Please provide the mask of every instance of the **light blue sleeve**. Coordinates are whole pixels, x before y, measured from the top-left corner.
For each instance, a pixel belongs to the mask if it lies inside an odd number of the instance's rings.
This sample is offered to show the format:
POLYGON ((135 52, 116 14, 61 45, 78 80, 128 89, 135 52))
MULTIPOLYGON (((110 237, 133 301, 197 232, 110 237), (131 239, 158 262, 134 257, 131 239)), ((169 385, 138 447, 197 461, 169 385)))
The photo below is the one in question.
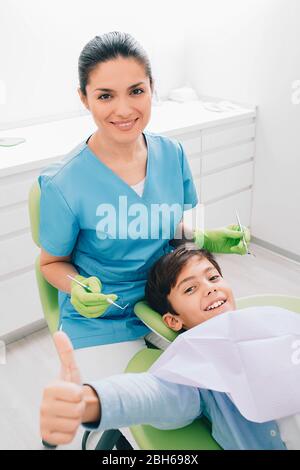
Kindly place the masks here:
POLYGON ((198 200, 197 191, 194 183, 193 178, 188 161, 187 157, 183 148, 180 142, 178 142, 180 148, 181 154, 183 182, 184 186, 184 203, 187 207, 186 206, 185 210, 190 209, 194 207, 198 204, 198 200))
POLYGON ((125 374, 115 376, 96 382, 92 382, 88 384, 97 392, 101 405, 101 421, 94 426, 89 424, 85 424, 85 428, 101 430, 117 429, 134 425, 143 424, 151 425, 159 429, 175 429, 183 427, 191 423, 195 419, 200 416, 202 412, 201 407, 200 394, 197 388, 166 382, 146 372, 147 373, 125 374))
POLYGON ((40 225, 39 229, 40 235, 40 244, 48 253, 54 256, 67 256, 71 254, 75 245, 79 231, 79 227, 77 219, 73 213, 60 190, 52 180, 48 177, 40 176, 39 181, 41 190, 40 209, 40 225))

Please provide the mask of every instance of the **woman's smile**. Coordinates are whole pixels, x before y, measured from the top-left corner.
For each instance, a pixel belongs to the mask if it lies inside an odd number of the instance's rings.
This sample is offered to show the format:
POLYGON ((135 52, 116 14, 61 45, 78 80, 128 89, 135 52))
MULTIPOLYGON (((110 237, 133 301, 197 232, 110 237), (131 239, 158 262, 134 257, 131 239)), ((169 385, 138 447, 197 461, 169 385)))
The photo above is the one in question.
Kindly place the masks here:
POLYGON ((136 119, 132 121, 128 121, 122 122, 121 121, 117 122, 112 122, 113 125, 118 129, 122 131, 129 131, 133 129, 135 125, 139 118, 136 119))

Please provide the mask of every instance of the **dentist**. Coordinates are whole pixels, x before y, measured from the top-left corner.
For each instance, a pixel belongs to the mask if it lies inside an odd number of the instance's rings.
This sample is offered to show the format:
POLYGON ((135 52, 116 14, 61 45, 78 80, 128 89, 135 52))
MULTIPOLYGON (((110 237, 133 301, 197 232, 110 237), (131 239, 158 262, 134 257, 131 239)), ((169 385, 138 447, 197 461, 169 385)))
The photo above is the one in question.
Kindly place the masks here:
MULTIPOLYGON (((150 63, 142 47, 128 34, 120 32, 111 32, 92 39, 83 49, 79 58, 79 96, 84 105, 92 115, 98 129, 61 160, 43 171, 39 178, 41 193, 40 216, 41 270, 47 281, 59 290, 60 326, 70 337, 75 349, 135 340, 150 332, 135 315, 133 309, 135 303, 144 297, 144 289, 149 269, 158 258, 173 249, 172 242, 181 223, 184 210, 197 206, 197 195, 186 156, 180 143, 163 136, 143 131, 150 121, 152 96, 154 87, 150 63), (67 275, 73 276, 88 287, 89 291, 70 280, 67 275), (128 305, 123 311, 109 301, 117 302, 121 306, 128 305)), ((245 254, 241 233, 236 225, 203 233, 196 231, 191 235, 195 242, 213 252, 245 254)), ((246 232, 247 242, 251 236, 246 232)))

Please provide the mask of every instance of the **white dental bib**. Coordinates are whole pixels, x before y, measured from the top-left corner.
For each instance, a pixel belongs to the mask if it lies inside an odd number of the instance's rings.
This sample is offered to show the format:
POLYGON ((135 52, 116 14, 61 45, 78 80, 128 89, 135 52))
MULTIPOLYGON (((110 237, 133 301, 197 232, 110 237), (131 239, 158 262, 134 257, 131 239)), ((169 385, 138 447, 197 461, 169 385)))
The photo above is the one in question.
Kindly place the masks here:
POLYGON ((205 322, 178 336, 151 368, 149 372, 160 378, 168 381, 227 393, 240 412, 246 419, 256 422, 264 422, 292 415, 300 412, 300 315, 291 311, 277 307, 252 307, 221 314, 205 322))

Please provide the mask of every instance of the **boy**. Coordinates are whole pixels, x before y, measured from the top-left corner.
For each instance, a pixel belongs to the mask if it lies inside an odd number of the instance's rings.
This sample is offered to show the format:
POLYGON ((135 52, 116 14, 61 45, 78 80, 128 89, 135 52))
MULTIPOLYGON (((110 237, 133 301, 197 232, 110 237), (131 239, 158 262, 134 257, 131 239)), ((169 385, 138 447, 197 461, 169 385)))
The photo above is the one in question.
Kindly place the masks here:
MULTIPOLYGON (((225 393, 172 383, 160 379, 149 373, 119 375, 97 382, 81 386, 79 373, 73 355, 72 346, 65 334, 60 332, 55 335, 55 341, 61 361, 62 367, 61 381, 49 386, 45 389, 41 409, 41 431, 43 439, 50 443, 61 444, 71 442, 80 424, 85 422, 88 428, 102 430, 126 427, 136 424, 149 424, 160 429, 174 429, 188 425, 196 418, 205 415, 212 423, 212 436, 225 449, 286 449, 276 422, 256 423, 245 419, 225 393)), ((151 307, 161 313, 164 322, 173 330, 180 331, 188 330, 213 317, 236 309, 234 297, 230 287, 223 278, 220 267, 210 253, 197 249, 193 244, 187 244, 160 259, 153 267, 150 273, 146 289, 146 297, 151 307)))

